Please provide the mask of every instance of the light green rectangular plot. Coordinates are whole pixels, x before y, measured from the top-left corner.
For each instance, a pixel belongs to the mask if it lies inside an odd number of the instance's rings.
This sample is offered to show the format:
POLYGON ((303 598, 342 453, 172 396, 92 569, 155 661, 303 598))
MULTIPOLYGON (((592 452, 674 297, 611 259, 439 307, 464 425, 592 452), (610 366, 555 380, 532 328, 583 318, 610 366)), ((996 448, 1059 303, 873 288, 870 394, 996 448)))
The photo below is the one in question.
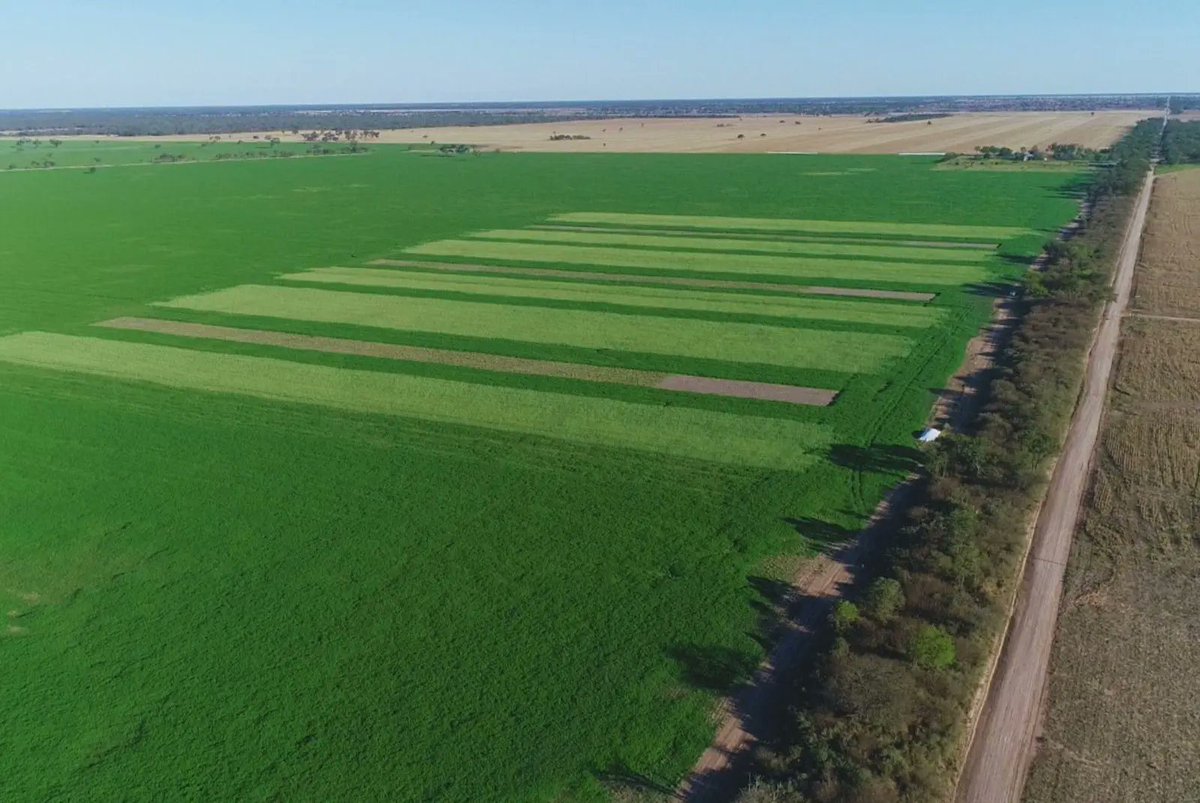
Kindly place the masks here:
POLYGON ((650 248, 685 249, 718 252, 742 251, 780 254, 871 258, 901 261, 908 260, 947 264, 984 263, 992 254, 984 250, 957 250, 935 247, 846 243, 797 242, 727 238, 694 237, 670 235, 564 231, 498 229, 474 233, 470 237, 489 240, 518 241, 591 245, 614 245, 650 248))
POLYGON ((923 328, 939 320, 945 312, 941 308, 906 304, 727 293, 637 286, 607 285, 500 277, 485 275, 442 274, 396 270, 334 267, 284 275, 282 279, 301 282, 328 283, 431 291, 495 295, 525 298, 587 302, 642 307, 767 316, 795 319, 867 323, 907 328, 923 328))
POLYGON ((737 229, 761 231, 912 236, 911 237, 999 240, 1031 233, 1029 229, 1007 226, 912 223, 881 221, 844 221, 734 217, 669 215, 623 213, 580 212, 555 215, 552 221, 565 223, 645 226, 671 226, 723 230, 737 229))
POLYGON ((983 280, 989 275, 982 265, 942 265, 911 263, 878 263, 842 259, 787 257, 783 256, 659 251, 628 248, 462 240, 444 240, 408 248, 405 253, 414 255, 540 263, 569 264, 699 272, 717 274, 778 276, 808 280, 850 280, 862 282, 899 284, 918 287, 960 285, 983 280))
POLYGON ((476 337, 720 360, 735 363, 754 363, 855 373, 877 372, 888 361, 906 356, 912 341, 899 335, 828 331, 732 322, 728 323, 700 320, 438 299, 344 292, 319 289, 248 285, 164 302, 161 306, 225 313, 476 337))
POLYGON ((270 358, 199 351, 176 347, 34 332, 0 338, 0 361, 16 364, 203 391, 248 395, 276 401, 320 405, 358 412, 401 416, 551 437, 573 442, 641 450, 679 457, 771 469, 800 470, 814 463, 831 443, 830 430, 822 425, 653 404, 646 404, 400 374, 330 367, 270 358))

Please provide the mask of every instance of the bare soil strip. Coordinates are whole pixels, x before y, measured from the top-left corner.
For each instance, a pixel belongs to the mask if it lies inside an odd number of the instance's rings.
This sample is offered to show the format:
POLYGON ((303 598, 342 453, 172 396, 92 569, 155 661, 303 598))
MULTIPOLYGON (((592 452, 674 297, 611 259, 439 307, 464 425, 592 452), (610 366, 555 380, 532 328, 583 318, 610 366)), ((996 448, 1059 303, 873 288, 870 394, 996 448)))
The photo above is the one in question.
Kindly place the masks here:
POLYGON ((725 238, 734 237, 738 239, 792 242, 816 242, 836 244, 877 245, 905 246, 994 251, 997 247, 995 243, 983 243, 932 241, 880 238, 844 237, 833 235, 775 235, 746 232, 733 234, 710 231, 698 231, 694 229, 665 227, 653 228, 637 228, 596 225, 591 226, 556 224, 542 224, 526 227, 531 230, 564 231, 595 233, 634 234, 645 234, 671 236, 685 235, 698 238, 725 238))
POLYGON ((1085 383, 1062 453, 1056 465, 1036 527, 1016 607, 979 720, 976 725, 955 797, 963 803, 1001 803, 1020 800, 1029 766, 1044 695, 1046 677, 1062 593, 1064 573, 1104 411, 1123 313, 1128 303, 1153 181, 1149 176, 1141 192, 1118 260, 1114 300, 1106 306, 1089 355, 1085 383))
POLYGON ((491 273, 543 277, 553 277, 626 284, 666 285, 716 289, 741 289, 801 295, 835 296, 921 302, 928 302, 937 297, 935 293, 877 290, 796 285, 732 280, 720 280, 628 274, 616 274, 588 271, 578 271, 542 268, 522 268, 491 265, 388 259, 379 259, 369 262, 370 266, 405 267, 467 273, 491 273))
POLYGON ((123 317, 101 322, 95 325, 113 329, 141 331, 185 337, 275 346, 291 349, 380 358, 402 361, 450 365, 497 372, 565 378, 576 380, 652 388, 687 393, 773 401, 810 406, 828 406, 838 394, 831 390, 745 381, 734 381, 665 373, 558 362, 344 339, 155 319, 123 317))
POLYGON ((670 375, 656 386, 661 389, 694 393, 766 400, 813 406, 827 406, 832 402, 837 394, 833 391, 760 382, 706 378, 686 375, 670 375))

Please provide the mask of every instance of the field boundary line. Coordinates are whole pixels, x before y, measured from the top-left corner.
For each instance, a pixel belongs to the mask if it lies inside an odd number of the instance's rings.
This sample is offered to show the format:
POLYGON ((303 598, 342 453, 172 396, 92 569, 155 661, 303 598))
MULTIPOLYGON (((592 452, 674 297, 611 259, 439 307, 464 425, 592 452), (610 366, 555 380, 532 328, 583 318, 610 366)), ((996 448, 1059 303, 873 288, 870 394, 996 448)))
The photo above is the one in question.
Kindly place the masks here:
POLYGON ((1149 313, 1134 310, 1125 312, 1125 317, 1163 321, 1189 323, 1200 323, 1200 317, 1178 316, 1149 313))

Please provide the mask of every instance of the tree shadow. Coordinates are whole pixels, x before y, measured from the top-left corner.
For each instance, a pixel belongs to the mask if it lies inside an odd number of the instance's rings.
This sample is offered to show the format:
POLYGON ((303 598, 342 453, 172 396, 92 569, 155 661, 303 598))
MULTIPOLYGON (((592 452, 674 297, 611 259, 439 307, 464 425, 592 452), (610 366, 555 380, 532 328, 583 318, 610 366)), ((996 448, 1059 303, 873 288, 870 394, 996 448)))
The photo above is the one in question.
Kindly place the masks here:
POLYGON ((693 689, 722 695, 727 694, 750 679, 757 663, 755 658, 737 650, 717 645, 700 645, 690 644, 668 648, 668 654, 677 664, 681 680, 693 689))
POLYGON ((615 762, 604 770, 594 770, 593 774, 599 782, 615 795, 622 792, 632 792, 642 794, 650 793, 674 798, 675 789, 642 773, 638 773, 622 762, 615 762))
POLYGON ((1018 286, 1014 282, 994 281, 984 281, 971 283, 964 286, 965 290, 974 295, 987 298, 1000 298, 1005 296, 1018 286))
POLYGON ((920 467, 921 453, 914 448, 888 444, 876 444, 866 447, 847 444, 840 444, 830 447, 829 458, 835 465, 861 472, 892 475, 912 473, 920 467))
POLYGON ((827 547, 841 543, 856 537, 859 531, 811 517, 787 517, 782 520, 790 526, 800 535, 810 542, 817 543, 827 547))

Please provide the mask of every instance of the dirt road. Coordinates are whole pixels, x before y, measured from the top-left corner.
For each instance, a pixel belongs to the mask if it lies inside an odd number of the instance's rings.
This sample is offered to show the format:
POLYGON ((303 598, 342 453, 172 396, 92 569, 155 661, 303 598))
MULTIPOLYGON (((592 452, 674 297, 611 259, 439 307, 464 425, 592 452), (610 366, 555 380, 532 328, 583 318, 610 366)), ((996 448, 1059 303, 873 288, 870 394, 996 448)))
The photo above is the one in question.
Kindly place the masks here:
POLYGON ((986 701, 976 726, 955 798, 962 803, 1003 803, 1020 800, 1032 753, 1062 591, 1063 576, 1102 419, 1123 314, 1128 303, 1153 181, 1150 175, 1140 193, 1119 255, 1114 284, 1114 299, 1106 306, 1089 355, 1083 391, 1039 516, 1016 607, 986 701))

